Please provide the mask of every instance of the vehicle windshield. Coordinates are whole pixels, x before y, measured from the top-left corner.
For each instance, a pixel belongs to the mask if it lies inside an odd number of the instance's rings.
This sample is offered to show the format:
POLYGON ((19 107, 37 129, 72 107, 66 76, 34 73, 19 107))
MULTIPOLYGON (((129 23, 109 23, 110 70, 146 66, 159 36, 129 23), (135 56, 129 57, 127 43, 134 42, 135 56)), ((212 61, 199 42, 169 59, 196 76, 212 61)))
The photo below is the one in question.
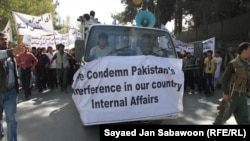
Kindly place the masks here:
POLYGON ((87 62, 91 61, 98 58, 106 56, 130 56, 147 55, 151 55, 160 57, 173 58, 177 58, 177 57, 172 40, 170 34, 166 31, 150 28, 138 27, 116 26, 109 26, 94 26, 90 29, 88 38, 87 39, 86 50, 84 57, 87 62))

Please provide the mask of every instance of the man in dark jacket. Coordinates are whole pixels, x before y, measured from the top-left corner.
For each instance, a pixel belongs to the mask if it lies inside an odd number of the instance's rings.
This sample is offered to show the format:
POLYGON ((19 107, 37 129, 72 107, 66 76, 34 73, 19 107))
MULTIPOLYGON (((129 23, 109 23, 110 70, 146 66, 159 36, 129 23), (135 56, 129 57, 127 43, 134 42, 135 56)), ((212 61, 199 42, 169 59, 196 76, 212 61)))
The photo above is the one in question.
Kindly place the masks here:
POLYGON ((37 58, 38 62, 36 65, 35 69, 36 75, 36 84, 38 88, 38 92, 41 93, 47 88, 46 83, 46 76, 47 78, 46 70, 48 67, 50 63, 50 61, 47 55, 42 53, 42 48, 38 48, 37 51, 37 53, 35 57, 37 58))
MULTIPOLYGON (((13 49, 8 49, 7 42, 7 38, 5 34, 1 33, 0 34, 0 109, 2 109, 5 113, 8 131, 7 134, 7 140, 12 141, 17 141, 17 122, 15 118, 16 114, 17 106, 18 86, 17 68, 15 62, 14 55, 16 55, 24 52, 25 49, 23 44, 21 44, 17 47, 13 49)), ((1 130, 2 128, 2 123, 0 122, 1 130)), ((3 132, 1 132, 1 137, 3 137, 3 132)))
POLYGON ((227 120, 229 119, 232 114, 234 114, 235 119, 237 123, 238 124, 242 125, 243 124, 250 124, 248 111, 247 98, 247 94, 249 91, 250 75, 250 71, 248 59, 250 56, 250 43, 244 42, 239 45, 238 49, 238 53, 239 55, 234 59, 229 62, 223 75, 222 80, 222 86, 224 94, 223 95, 223 99, 220 105, 222 105, 219 107, 224 107, 219 109, 220 110, 218 115, 215 120, 214 124, 222 124, 227 120))

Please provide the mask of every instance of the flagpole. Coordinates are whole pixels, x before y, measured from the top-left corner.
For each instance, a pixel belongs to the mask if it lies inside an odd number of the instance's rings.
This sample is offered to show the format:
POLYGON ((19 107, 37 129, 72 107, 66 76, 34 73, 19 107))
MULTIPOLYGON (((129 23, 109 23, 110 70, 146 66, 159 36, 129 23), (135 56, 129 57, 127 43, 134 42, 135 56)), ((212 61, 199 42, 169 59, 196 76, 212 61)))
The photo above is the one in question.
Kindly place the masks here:
POLYGON ((54 40, 55 46, 56 51, 57 49, 57 45, 55 36, 55 32, 53 31, 54 40))
POLYGON ((22 42, 22 35, 18 34, 18 44, 22 42))

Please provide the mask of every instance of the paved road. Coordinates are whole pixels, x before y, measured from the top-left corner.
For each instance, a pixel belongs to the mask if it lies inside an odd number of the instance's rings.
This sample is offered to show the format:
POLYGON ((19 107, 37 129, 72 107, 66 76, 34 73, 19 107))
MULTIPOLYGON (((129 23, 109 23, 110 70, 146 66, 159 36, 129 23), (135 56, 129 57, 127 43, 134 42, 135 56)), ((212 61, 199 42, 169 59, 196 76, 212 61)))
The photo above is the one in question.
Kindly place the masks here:
MULTIPOLYGON (((18 128, 18 140, 21 141, 88 141, 99 141, 99 126, 94 126, 84 127, 81 122, 78 112, 76 109, 71 97, 72 89, 69 94, 61 93, 57 90, 51 92, 50 91, 40 94, 33 91, 33 95, 31 99, 27 101, 22 100, 24 99, 23 93, 19 95, 19 99, 17 116, 18 128)), ((175 119, 169 119, 164 121, 163 124, 170 124, 193 125, 199 125, 212 124, 217 112, 216 107, 219 102, 221 92, 217 91, 216 95, 208 98, 201 94, 192 94, 194 95, 185 94, 183 101, 184 107, 184 111, 179 118, 175 119)), ((236 124, 233 117, 226 124, 236 124)), ((6 134, 6 123, 4 120, 4 129, 6 134)), ((6 141, 6 136, 1 140, 6 141)))

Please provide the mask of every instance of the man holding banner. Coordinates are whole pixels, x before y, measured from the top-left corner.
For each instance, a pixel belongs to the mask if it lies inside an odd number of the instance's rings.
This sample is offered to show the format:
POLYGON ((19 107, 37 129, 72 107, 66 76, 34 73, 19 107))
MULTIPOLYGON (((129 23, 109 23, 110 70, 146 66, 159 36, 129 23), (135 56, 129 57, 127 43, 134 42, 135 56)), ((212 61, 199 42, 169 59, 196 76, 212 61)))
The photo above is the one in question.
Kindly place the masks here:
MULTIPOLYGON (((0 109, 4 110, 5 112, 6 119, 7 125, 7 140, 10 141, 17 141, 17 122, 15 118, 17 109, 17 97, 19 92, 18 85, 18 81, 16 64, 15 62, 14 55, 20 54, 20 53, 24 52, 24 48, 22 43, 17 47, 13 49, 8 49, 7 41, 7 37, 4 33, 0 33, 0 109)), ((1 130, 2 128, 2 123, 0 122, 1 130)), ((0 136, 3 137, 2 133, 0 136)))

